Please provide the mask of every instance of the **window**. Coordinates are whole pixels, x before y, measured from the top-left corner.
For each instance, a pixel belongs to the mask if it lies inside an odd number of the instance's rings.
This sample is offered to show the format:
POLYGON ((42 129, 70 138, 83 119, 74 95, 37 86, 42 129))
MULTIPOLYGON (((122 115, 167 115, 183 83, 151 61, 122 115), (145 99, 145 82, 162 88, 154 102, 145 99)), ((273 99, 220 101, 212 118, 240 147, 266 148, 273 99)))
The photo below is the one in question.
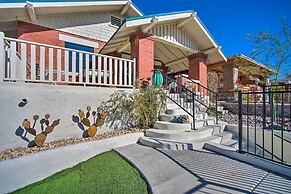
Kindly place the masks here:
MULTIPOLYGON (((65 43, 65 48, 73 49, 83 51, 89 52, 93 53, 94 52, 94 48, 92 47, 85 46, 72 43, 66 42, 65 43)), ((69 55, 69 72, 72 72, 72 53, 70 50, 69 55)), ((79 54, 77 51, 76 56, 76 72, 79 72, 79 54)), ((83 68, 81 69, 85 69, 86 59, 85 55, 83 55, 83 65, 82 63, 83 68)), ((92 55, 89 55, 89 64, 91 64, 92 59, 92 55)))
POLYGON ((119 27, 122 25, 122 19, 119 18, 114 16, 111 16, 110 20, 110 24, 114 26, 119 27))

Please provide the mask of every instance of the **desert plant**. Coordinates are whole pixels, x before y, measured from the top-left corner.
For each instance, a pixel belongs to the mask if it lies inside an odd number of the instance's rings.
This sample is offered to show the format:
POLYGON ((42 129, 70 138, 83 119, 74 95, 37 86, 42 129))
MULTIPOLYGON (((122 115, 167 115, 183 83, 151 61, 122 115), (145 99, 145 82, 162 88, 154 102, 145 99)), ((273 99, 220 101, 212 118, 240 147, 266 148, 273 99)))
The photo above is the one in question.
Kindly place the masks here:
POLYGON ((166 106, 166 96, 164 90, 161 88, 155 88, 152 86, 146 86, 135 89, 132 93, 129 93, 122 91, 115 92, 110 98, 107 102, 107 106, 112 113, 121 120, 129 127, 140 127, 144 128, 147 127, 152 126, 157 119, 159 115, 161 110, 166 106))

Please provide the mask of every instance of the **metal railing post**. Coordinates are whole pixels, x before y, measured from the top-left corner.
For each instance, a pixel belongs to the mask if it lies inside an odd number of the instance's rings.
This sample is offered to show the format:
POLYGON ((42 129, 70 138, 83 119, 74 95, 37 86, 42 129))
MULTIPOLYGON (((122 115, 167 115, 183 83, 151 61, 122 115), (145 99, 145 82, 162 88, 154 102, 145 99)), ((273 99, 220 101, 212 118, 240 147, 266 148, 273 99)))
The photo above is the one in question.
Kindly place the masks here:
POLYGON ((262 142, 263 152, 263 156, 264 158, 265 150, 265 137, 266 121, 266 98, 265 93, 266 95, 266 89, 264 85, 263 88, 263 109, 262 118, 263 116, 262 120, 263 124, 262 135, 262 142))
POLYGON ((216 124, 218 124, 218 94, 214 95, 216 96, 216 100, 215 105, 216 103, 215 107, 216 105, 216 124))
POLYGON ((242 130, 242 93, 240 90, 238 93, 239 109, 239 127, 238 131, 239 141, 239 147, 238 151, 241 152, 242 152, 242 142, 243 138, 242 135, 243 137, 242 130))
POLYGON ((3 82, 4 81, 5 69, 5 44, 4 40, 5 34, 2 32, 0 32, 0 82, 3 82))

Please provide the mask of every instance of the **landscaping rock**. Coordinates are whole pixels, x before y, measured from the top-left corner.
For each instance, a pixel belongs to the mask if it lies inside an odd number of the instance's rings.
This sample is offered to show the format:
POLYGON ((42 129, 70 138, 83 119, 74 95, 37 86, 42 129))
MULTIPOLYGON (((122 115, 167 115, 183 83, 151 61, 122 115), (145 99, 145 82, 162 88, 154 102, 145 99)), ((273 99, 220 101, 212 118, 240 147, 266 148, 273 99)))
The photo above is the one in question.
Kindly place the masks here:
POLYGON ((75 144, 85 142, 99 140, 113 137, 132 133, 144 132, 145 130, 146 129, 131 128, 133 129, 114 130, 112 131, 99 134, 93 137, 83 138, 75 138, 63 139, 45 143, 40 147, 28 147, 30 148, 24 147, 20 147, 11 149, 1 152, 0 153, 0 160, 6 160, 11 159, 29 154, 56 148, 75 144))

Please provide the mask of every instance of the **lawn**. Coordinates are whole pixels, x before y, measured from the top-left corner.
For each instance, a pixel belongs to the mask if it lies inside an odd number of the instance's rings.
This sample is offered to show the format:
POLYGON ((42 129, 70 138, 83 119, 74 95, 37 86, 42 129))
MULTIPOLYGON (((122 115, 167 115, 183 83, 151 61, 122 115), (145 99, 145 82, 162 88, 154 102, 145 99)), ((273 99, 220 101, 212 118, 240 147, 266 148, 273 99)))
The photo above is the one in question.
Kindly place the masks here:
POLYGON ((69 169, 64 170, 41 181, 27 186, 13 193, 33 193, 37 194, 42 193, 47 193, 51 194, 58 193, 68 193, 72 194, 79 193, 87 193, 85 194, 94 193, 125 193, 123 194, 136 193, 141 194, 148 193, 146 182, 142 178, 138 171, 122 158, 114 151, 110 151, 96 156, 69 169))

